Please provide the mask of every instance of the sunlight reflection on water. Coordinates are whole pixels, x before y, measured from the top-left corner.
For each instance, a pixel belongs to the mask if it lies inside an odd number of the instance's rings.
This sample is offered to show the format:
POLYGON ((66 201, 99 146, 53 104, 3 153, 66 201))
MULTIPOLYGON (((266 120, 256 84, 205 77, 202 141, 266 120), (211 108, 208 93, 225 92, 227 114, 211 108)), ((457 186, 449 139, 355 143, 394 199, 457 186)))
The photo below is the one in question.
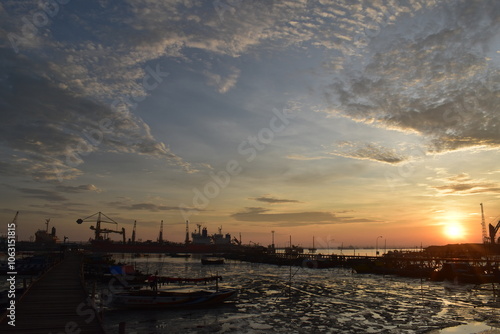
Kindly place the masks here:
POLYGON ((478 333, 487 334, 491 334, 496 333, 500 334, 500 330, 498 329, 496 330, 484 323, 478 322, 474 322, 463 325, 456 326, 429 333, 432 334, 474 334, 478 333))

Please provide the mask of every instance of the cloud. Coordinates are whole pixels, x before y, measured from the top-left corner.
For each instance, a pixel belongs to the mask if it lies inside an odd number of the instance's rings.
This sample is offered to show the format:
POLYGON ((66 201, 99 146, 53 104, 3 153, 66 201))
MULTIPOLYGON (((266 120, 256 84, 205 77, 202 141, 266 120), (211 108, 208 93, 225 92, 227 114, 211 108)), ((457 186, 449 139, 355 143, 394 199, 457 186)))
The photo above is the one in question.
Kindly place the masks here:
POLYGON ((42 49, 56 51, 46 53, 57 78, 68 88, 83 95, 98 97, 100 101, 109 100, 110 96, 126 95, 139 97, 148 93, 140 83, 146 74, 145 64, 166 57, 176 58, 187 62, 199 60, 199 55, 191 50, 201 51, 216 56, 207 66, 208 83, 217 87, 220 92, 226 92, 234 85, 240 70, 232 68, 229 74, 211 73, 211 66, 219 61, 218 56, 236 58, 246 53, 258 54, 257 48, 268 50, 284 49, 291 46, 300 48, 305 44, 336 51, 333 62, 355 54, 367 44, 366 36, 369 32, 373 34, 406 13, 420 11, 419 6, 398 5, 389 0, 383 0, 372 6, 361 1, 353 1, 348 4, 332 3, 319 3, 311 4, 295 1, 219 3, 214 2, 178 1, 161 2, 144 0, 131 0, 120 7, 104 2, 100 6, 93 2, 83 4, 71 3, 65 5, 49 23, 26 38, 22 32, 22 19, 40 9, 28 5, 22 6, 13 2, 5 3, 1 18, 5 25, 4 35, 21 35, 17 47, 21 52, 30 53, 42 49))
POLYGON ((236 85, 238 78, 240 74, 240 70, 234 67, 230 67, 229 72, 230 72, 225 78, 219 74, 212 73, 207 70, 203 72, 207 80, 207 85, 216 87, 219 93, 225 93, 227 92, 236 85))
POLYGON ((378 30, 376 35, 369 38, 363 50, 364 63, 353 60, 338 73, 325 90, 325 97, 330 104, 330 112, 339 115, 374 126, 419 134, 427 141, 427 151, 434 153, 451 151, 471 147, 485 146, 500 148, 500 119, 497 115, 497 107, 500 103, 499 67, 500 58, 494 56, 494 51, 498 50, 498 33, 500 23, 494 14, 500 10, 500 4, 496 1, 476 2, 444 2, 431 10, 423 9, 418 15, 408 16, 403 20, 396 20, 378 30))
POLYGON ((208 210, 177 206, 172 206, 153 203, 141 202, 143 203, 134 203, 129 199, 126 198, 120 201, 108 202, 107 205, 113 207, 124 210, 136 211, 140 211, 159 212, 164 211, 193 210, 197 212, 207 211, 208 210))
POLYGON ((337 143, 339 144, 334 151, 330 152, 330 154, 343 157, 364 160, 368 160, 386 163, 391 164, 396 164, 407 161, 407 157, 403 155, 396 152, 396 150, 383 147, 379 145, 372 143, 356 143, 345 141, 337 143))
POLYGON ((150 203, 134 203, 136 204, 131 204, 129 205, 125 204, 117 205, 115 206, 121 209, 132 210, 144 210, 154 212, 164 211, 179 210, 179 206, 169 206, 161 205, 150 203))
MULTIPOLYGON (((82 202, 78 202, 60 201, 58 202, 49 202, 42 205, 36 204, 32 204, 28 206, 31 208, 39 208, 44 212, 48 212, 43 214, 43 216, 50 217, 58 217, 63 216, 69 212, 74 213, 78 217, 81 213, 83 209, 86 213, 90 208, 92 206, 82 202)), ((31 215, 37 213, 30 211, 31 215)), ((24 214, 26 210, 23 209, 24 214)))
POLYGON ((98 193, 102 192, 102 189, 100 189, 94 185, 92 184, 85 184, 87 185, 71 186, 57 185, 56 188, 57 191, 69 193, 80 193, 88 191, 93 191, 98 193))
MULTIPOLYGON (((9 188, 17 190, 23 194, 27 197, 32 198, 36 198, 52 202, 55 206, 69 210, 70 210, 70 206, 77 206, 80 204, 68 202, 68 198, 64 197, 61 193, 72 194, 83 193, 91 191, 98 193, 102 191, 102 190, 91 184, 87 184, 85 185, 72 186, 66 185, 57 185, 49 189, 18 187, 8 186, 9 188), (64 206, 59 206, 60 202, 64 202, 64 206)), ((44 207, 50 206, 47 203, 44 207)), ((32 206, 36 206, 33 203, 32 206)))
POLYGON ((484 180, 475 180, 470 177, 467 173, 459 173, 461 174, 454 175, 445 178, 440 181, 446 184, 438 186, 433 186, 430 188, 437 191, 441 195, 465 195, 494 193, 498 193, 500 190, 500 183, 484 180))
POLYGON ((270 210, 259 207, 248 207, 243 211, 230 215, 234 218, 241 221, 276 222, 282 222, 295 223, 299 222, 306 225, 314 224, 327 221, 330 222, 336 217, 328 212, 308 212, 286 213, 266 213, 270 210))
POLYGON ((26 197, 31 198, 36 198, 48 201, 66 201, 67 199, 59 194, 58 192, 52 190, 48 190, 31 188, 19 188, 15 189, 17 190, 25 195, 26 197))
POLYGON ((340 224, 351 223, 374 222, 374 220, 369 220, 361 218, 345 217, 339 217, 330 212, 313 211, 297 212, 291 212, 271 213, 270 210, 260 207, 248 207, 241 211, 231 215, 231 217, 239 221, 256 222, 268 222, 282 226, 303 226, 319 224, 340 224))
POLYGON ((286 199, 280 199, 272 197, 266 196, 259 196, 261 197, 253 198, 252 199, 257 201, 269 203, 273 204, 278 203, 300 203, 300 202, 296 200, 286 199))
POLYGON ((466 182, 470 180, 472 180, 471 179, 468 173, 459 173, 461 174, 454 175, 447 178, 446 180, 450 182, 466 182))
POLYGON ((0 126, 0 138, 10 158, 0 163, 0 169, 11 175, 29 175, 36 180, 62 180, 75 178, 81 174, 79 167, 85 160, 86 156, 99 150, 111 152, 145 155, 165 159, 170 163, 181 167, 188 171, 194 171, 191 165, 175 154, 164 144, 156 140, 151 133, 149 126, 140 118, 125 110, 114 109, 109 106, 78 95, 48 78, 43 68, 51 68, 50 64, 40 59, 17 56, 11 51, 0 47, 0 69, 3 76, 0 80, 0 99, 2 106, 2 122, 0 126))
MULTIPOLYGON (((163 66, 162 59, 204 65, 199 71, 206 79, 206 84, 225 94, 235 87, 242 70, 232 66, 219 66, 226 60, 247 55, 256 59, 277 50, 314 48, 325 51, 322 70, 329 83, 324 88, 324 96, 330 106, 329 112, 372 125, 420 134, 427 139, 428 151, 436 153, 474 146, 498 147, 500 143, 499 120, 496 114, 499 87, 498 20, 495 15, 500 5, 496 0, 427 2, 413 1, 401 3, 385 0, 369 3, 360 0, 347 3, 282 1, 270 2, 233 2, 220 8, 214 2, 131 0, 121 7, 105 2, 67 3, 48 24, 19 42, 17 55, 12 50, 12 41, 4 36, 23 35, 23 17, 32 17, 39 7, 10 2, 3 3, 0 15, 2 21, 0 51, 0 106, 6 113, 0 136, 5 146, 16 151, 17 157, 0 167, 12 175, 26 173, 39 180, 74 179, 83 173, 80 167, 87 155, 97 151, 137 154, 164 159, 188 172, 195 172, 196 168, 156 139, 146 123, 133 112, 138 103, 151 93, 147 80, 153 70, 164 74, 157 84, 169 79, 163 66), (102 120, 112 120, 112 131, 102 131, 102 120), (83 133, 94 135, 93 141, 83 133)), ((379 161, 394 164, 406 158, 384 148, 365 145, 351 151, 334 153, 347 157, 379 161)))
POLYGON ((287 159, 294 160, 308 161, 309 160, 319 160, 328 158, 329 157, 317 156, 307 157, 307 156, 296 154, 290 154, 286 156, 287 159))

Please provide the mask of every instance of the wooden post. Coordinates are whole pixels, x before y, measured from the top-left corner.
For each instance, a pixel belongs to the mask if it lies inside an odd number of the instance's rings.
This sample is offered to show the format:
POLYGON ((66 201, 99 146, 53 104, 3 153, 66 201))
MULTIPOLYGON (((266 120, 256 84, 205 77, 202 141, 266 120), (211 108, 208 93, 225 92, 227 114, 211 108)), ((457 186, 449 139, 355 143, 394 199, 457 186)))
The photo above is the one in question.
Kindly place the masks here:
POLYGON ((124 322, 120 322, 119 325, 119 334, 125 334, 125 329, 126 323, 124 322))

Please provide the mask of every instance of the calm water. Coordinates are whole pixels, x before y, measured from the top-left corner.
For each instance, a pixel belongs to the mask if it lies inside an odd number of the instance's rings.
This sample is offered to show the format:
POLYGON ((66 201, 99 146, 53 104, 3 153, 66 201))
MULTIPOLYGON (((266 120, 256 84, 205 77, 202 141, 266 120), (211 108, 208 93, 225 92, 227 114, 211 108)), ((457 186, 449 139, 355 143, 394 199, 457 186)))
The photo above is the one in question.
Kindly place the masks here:
POLYGON ((447 282, 441 283, 389 276, 359 275, 345 269, 312 269, 296 267, 283 267, 226 260, 224 266, 202 266, 199 257, 184 259, 154 255, 147 257, 135 258, 121 254, 114 257, 119 261, 135 264, 138 269, 151 273, 157 270, 160 275, 175 277, 200 277, 220 274, 224 279, 220 286, 242 289, 237 302, 211 309, 138 311, 106 309, 104 315, 105 327, 111 333, 117 333, 119 322, 126 322, 126 333, 336 333, 500 333, 500 299, 494 297, 491 284, 478 287, 471 285, 456 285, 447 282))

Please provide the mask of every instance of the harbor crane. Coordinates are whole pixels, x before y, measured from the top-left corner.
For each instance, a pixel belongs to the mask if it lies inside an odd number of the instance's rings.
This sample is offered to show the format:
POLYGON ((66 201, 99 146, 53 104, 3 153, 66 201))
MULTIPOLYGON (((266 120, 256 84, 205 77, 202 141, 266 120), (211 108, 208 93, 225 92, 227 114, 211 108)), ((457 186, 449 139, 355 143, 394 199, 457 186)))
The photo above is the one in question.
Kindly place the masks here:
POLYGON ((134 222, 133 229, 132 233, 132 235, 131 239, 132 243, 134 243, 136 238, 136 227, 137 223, 135 219, 134 222))
POLYGON ((163 242, 163 220, 161 220, 160 229, 159 233, 158 242, 161 243, 163 242))
POLYGON ((481 220, 482 225, 482 229, 483 243, 486 244, 490 244, 488 243, 495 244, 500 243, 500 238, 497 239, 496 235, 498 231, 500 228, 500 220, 495 227, 491 222, 488 226, 488 232, 487 234, 484 212, 482 203, 480 203, 481 208, 482 222, 481 220))
POLYGON ((482 235, 483 243, 486 244, 490 242, 490 239, 488 235, 487 236, 486 225, 485 220, 483 207, 483 203, 480 203, 481 210, 481 214, 482 220, 481 219, 482 231, 482 235))
MULTIPOLYGON (((489 235, 490 233, 489 239, 491 240, 491 244, 495 244, 497 243, 496 236, 497 233, 500 228, 500 220, 496 226, 494 226, 491 224, 489 224, 489 235)), ((500 237, 498 241, 500 244, 500 237)))
POLYGON ((93 220, 96 219, 96 225, 91 225, 89 228, 95 232, 95 241, 101 240, 105 239, 100 235, 102 234, 106 235, 109 233, 117 233, 122 235, 123 239, 123 243, 125 243, 125 227, 120 230, 114 230, 103 228, 101 228, 101 223, 108 223, 118 225, 118 223, 101 212, 98 212, 88 217, 83 219, 78 219, 76 222, 81 225, 83 222, 95 221, 93 220), (104 216, 108 220, 102 220, 104 216), (97 216, 97 218, 93 217, 97 216))

